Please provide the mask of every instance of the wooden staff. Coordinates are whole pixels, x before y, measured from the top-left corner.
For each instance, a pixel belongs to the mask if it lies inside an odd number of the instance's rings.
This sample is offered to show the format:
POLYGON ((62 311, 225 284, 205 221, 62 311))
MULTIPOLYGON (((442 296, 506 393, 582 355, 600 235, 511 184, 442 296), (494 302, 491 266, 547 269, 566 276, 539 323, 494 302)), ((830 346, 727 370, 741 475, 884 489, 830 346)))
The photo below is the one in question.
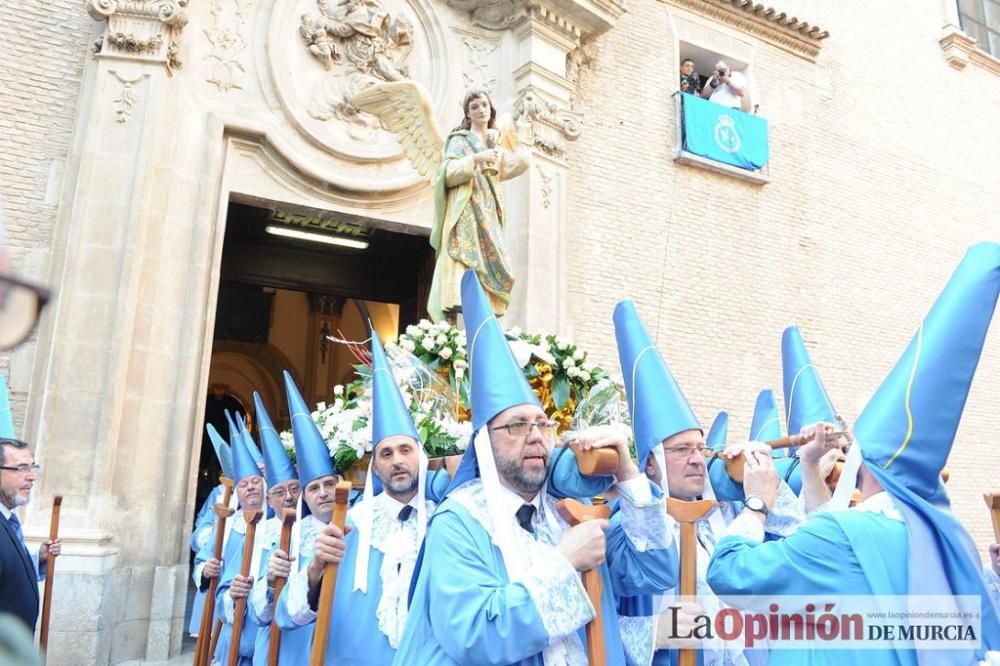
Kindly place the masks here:
MULTIPOLYGON (((243 514, 246 525, 246 532, 239 575, 243 577, 249 576, 254 547, 256 526, 262 516, 262 512, 258 510, 244 511, 243 514)), ((228 658, 228 666, 237 666, 240 656, 239 652, 241 637, 245 621, 247 598, 243 597, 235 601, 233 625, 230 640, 230 648, 228 658)))
MULTIPOLYGON (((695 522, 705 516, 716 504, 714 500, 685 501, 673 498, 667 498, 667 511, 680 525, 680 597, 696 597, 697 589, 697 570, 696 566, 697 558, 695 522)), ((696 649, 680 649, 679 654, 679 666, 696 666, 697 660, 696 649)))
MULTIPOLYGON (((595 610, 595 618, 586 625, 586 640, 590 666, 606 666, 607 662, 603 631, 603 621, 601 611, 601 604, 602 584, 599 570, 595 568, 584 572, 582 576, 584 588, 595 610)), ((611 514, 610 506, 604 505, 587 506, 573 499, 565 499, 557 502, 556 509, 559 514, 569 525, 573 526, 585 521, 595 519, 609 519, 611 514)))
MULTIPOLYGON (((310 655, 310 666, 323 666, 324 664, 332 613, 332 609, 338 569, 338 564, 327 563, 324 568, 317 615, 310 655)), ((331 524, 335 525, 343 530, 346 522, 347 506, 351 485, 350 481, 342 481, 337 484, 335 491, 335 502, 331 524)))
POLYGON ((994 533, 995 543, 1000 543, 1000 493, 996 494, 984 494, 984 498, 989 509, 990 509, 993 528, 994 533))
MULTIPOLYGON (((196 644, 194 666, 208 666, 212 655, 214 651, 211 639, 215 604, 215 595, 218 581, 217 577, 210 580, 209 587, 204 601, 200 625, 196 644)), ((235 512, 228 507, 231 496, 233 485, 232 480, 226 477, 219 477, 224 488, 223 501, 214 505, 213 510, 217 516, 215 540, 213 559, 221 560, 223 553, 223 544, 226 520, 235 512)))
MULTIPOLYGON (((277 666, 278 662, 281 632, 276 620, 278 599, 286 583, 286 577, 278 577, 275 582, 268 656, 267 661, 268 666, 277 666)), ((292 509, 285 509, 283 514, 279 549, 287 554, 289 553, 292 526, 295 521, 296 512, 292 509)))
MULTIPOLYGON (((45 582, 39 641, 40 650, 44 656, 47 650, 48 634, 55 569, 55 563, 56 557, 47 551, 46 560, 46 569, 45 582)), ((62 499, 62 495, 55 495, 53 499, 53 505, 51 517, 49 539, 50 543, 58 539, 59 525, 62 499)))

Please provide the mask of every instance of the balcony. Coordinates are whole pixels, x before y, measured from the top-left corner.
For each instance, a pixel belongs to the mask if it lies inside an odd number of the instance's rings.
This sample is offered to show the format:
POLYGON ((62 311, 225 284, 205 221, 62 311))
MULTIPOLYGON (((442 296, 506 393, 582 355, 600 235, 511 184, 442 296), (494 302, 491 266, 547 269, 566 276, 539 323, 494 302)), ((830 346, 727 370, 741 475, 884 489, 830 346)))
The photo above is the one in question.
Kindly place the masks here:
POLYGON ((674 159, 676 163, 704 169, 760 185, 770 182, 768 127, 766 119, 734 109, 723 107, 703 99, 679 92, 674 94, 677 123, 676 151, 674 159))

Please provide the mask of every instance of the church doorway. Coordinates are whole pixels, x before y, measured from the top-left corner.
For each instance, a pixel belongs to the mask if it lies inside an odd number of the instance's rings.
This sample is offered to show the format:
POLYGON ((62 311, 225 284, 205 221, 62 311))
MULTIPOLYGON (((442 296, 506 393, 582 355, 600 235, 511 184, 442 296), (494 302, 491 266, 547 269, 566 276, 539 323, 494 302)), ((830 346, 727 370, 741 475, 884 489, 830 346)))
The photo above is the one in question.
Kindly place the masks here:
MULTIPOLYGON (((333 387, 350 381, 356 360, 345 346, 328 339, 366 340, 369 320, 384 339, 395 338, 399 331, 426 315, 426 300, 433 268, 433 253, 426 236, 389 230, 369 220, 308 209, 257 206, 230 201, 227 212, 204 419, 228 439, 224 409, 240 413, 257 440, 257 425, 253 417, 253 391, 258 391, 277 430, 290 427, 281 372, 288 369, 309 405, 330 399, 333 387)), ((203 428, 195 511, 201 506, 219 477, 219 467, 210 442, 203 428)))

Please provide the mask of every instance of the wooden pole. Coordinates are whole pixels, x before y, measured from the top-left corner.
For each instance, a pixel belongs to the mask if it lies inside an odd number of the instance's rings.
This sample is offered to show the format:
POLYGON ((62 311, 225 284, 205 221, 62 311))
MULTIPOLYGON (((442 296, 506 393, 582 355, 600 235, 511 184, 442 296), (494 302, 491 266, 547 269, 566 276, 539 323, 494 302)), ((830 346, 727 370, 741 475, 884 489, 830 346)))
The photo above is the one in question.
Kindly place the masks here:
MULTIPOLYGON (((286 578, 280 576, 275 582, 268 656, 267 661, 267 666, 277 666, 279 653, 281 632, 276 620, 278 600, 286 582, 286 578)), ((296 511, 292 509, 285 509, 283 514, 279 549, 285 553, 289 553, 292 526, 295 520, 296 511)))
MULTIPOLYGON (((48 634, 51 609, 52 594, 54 581, 56 557, 47 552, 45 582, 39 641, 40 649, 44 657, 47 651, 48 634)), ((51 517, 49 538, 50 542, 57 540, 58 536, 62 499, 62 495, 55 495, 53 499, 53 505, 51 517)))
POLYGON ((984 494, 984 499, 991 513, 992 522, 994 534, 995 543, 1000 543, 1000 493, 994 494, 984 494))
MULTIPOLYGON (((333 601, 335 592, 338 564, 326 564, 323 573, 316 621, 310 655, 310 666, 324 666, 326 650, 331 622, 333 601)), ((331 524, 335 525, 343 531, 346 521, 347 505, 352 484, 348 481, 342 481, 336 485, 335 494, 335 502, 331 524)))
MULTIPOLYGON (((239 575, 245 577, 250 576, 250 569, 254 546, 256 526, 262 516, 262 512, 258 510, 243 512, 246 528, 242 557, 239 575)), ((228 660, 228 666, 237 666, 240 656, 239 651, 241 638, 245 621, 247 598, 243 597, 235 601, 235 605, 228 660)))
MULTIPOLYGON (((703 500, 690 502, 668 497, 667 502, 667 511, 680 525, 680 597, 685 598, 695 598, 697 591, 697 556, 695 522, 705 516, 717 503, 712 500, 703 500)), ((679 653, 679 666, 696 666, 697 660, 696 649, 681 649, 679 653)))
MULTIPOLYGON (((583 584, 589 598, 595 610, 595 617, 586 627, 586 640, 590 666, 606 666, 607 662, 603 630, 603 620, 601 610, 602 583, 599 570, 595 568, 582 573, 583 584)), ((572 526, 576 525, 587 520, 598 519, 609 519, 611 514, 610 506, 604 505, 587 506, 573 499, 565 499, 557 502, 556 509, 562 518, 572 526)))
MULTIPOLYGON (((215 596, 218 578, 214 578, 210 581, 203 606, 201 620, 195 648, 194 666, 208 666, 213 652, 211 640, 212 621, 214 616, 215 596)), ((223 501, 214 505, 213 510, 217 516, 215 542, 213 553, 213 559, 221 560, 222 554, 226 520, 235 512, 228 508, 233 486, 232 480, 226 477, 219 477, 224 488, 223 501)))

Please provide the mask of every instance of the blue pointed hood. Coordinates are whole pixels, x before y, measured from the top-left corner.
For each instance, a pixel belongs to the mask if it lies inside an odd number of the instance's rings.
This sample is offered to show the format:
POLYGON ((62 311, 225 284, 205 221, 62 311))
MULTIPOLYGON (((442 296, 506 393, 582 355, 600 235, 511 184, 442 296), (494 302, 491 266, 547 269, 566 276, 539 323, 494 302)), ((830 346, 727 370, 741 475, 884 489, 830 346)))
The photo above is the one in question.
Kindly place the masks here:
POLYGON ((753 441, 766 441, 781 438, 781 421, 774 393, 771 389, 764 389, 759 394, 755 404, 749 439, 753 441))
POLYGON ((289 373, 283 372, 289 411, 295 445, 299 479, 303 487, 315 479, 335 474, 333 464, 328 447, 311 415, 311 413, 289 373))
POLYGON ((265 470, 265 476, 269 487, 297 478, 295 469, 265 408, 259 394, 255 391, 253 396, 262 446, 265 470))
POLYGON ((233 481, 236 485, 242 480, 248 477, 255 476, 263 476, 257 464, 247 446, 245 440, 241 437, 237 437, 233 442, 232 448, 233 456, 234 474, 233 481))
POLYGON ((699 422, 688 402, 656 347, 638 314, 632 301, 625 300, 617 304, 613 317, 620 362, 626 391, 640 467, 644 465, 650 452, 668 437, 687 430, 702 430, 699 422))
POLYGON ((224 440, 211 423, 208 423, 206 428, 222 470, 222 475, 229 479, 233 479, 234 472, 234 468, 232 452, 229 446, 224 440))
POLYGON ((781 346, 784 400, 786 417, 785 430, 789 435, 796 435, 804 428, 818 422, 836 423, 836 412, 819 375, 809 356, 798 327, 789 325, 783 332, 781 346))
POLYGON ((245 421, 243 417, 235 417, 239 433, 256 463, 260 464, 264 462, 263 454, 250 433, 245 426, 245 421))
MULTIPOLYGON (((542 406, 528 383, 508 344, 506 336, 494 314, 490 301, 483 289, 474 270, 466 270, 461 281, 462 311, 466 332, 471 389, 473 439, 476 432, 501 412, 511 407, 527 404, 542 406)), ((477 459, 471 440, 449 488, 453 489, 477 475, 477 459)))
POLYGON ((10 407, 7 380, 5 376, 0 375, 0 437, 7 438, 16 438, 11 409, 10 407))
POLYGON ((891 496, 906 520, 910 541, 910 594, 981 595, 983 648, 1000 648, 998 612, 985 589, 978 554, 972 539, 950 509, 950 502, 940 475, 950 452, 1000 292, 1000 243, 981 243, 970 248, 898 361, 857 419, 855 433, 867 469, 891 496))
POLYGON ((720 411, 717 415, 713 422, 706 439, 706 446, 714 451, 722 451, 726 446, 728 434, 729 416, 726 411, 720 411))
POLYGON ((377 332, 371 330, 372 361, 372 381, 373 435, 372 439, 373 451, 383 439, 394 435, 408 435, 419 442, 420 438, 414 425, 409 410, 397 385, 383 347, 377 332))

